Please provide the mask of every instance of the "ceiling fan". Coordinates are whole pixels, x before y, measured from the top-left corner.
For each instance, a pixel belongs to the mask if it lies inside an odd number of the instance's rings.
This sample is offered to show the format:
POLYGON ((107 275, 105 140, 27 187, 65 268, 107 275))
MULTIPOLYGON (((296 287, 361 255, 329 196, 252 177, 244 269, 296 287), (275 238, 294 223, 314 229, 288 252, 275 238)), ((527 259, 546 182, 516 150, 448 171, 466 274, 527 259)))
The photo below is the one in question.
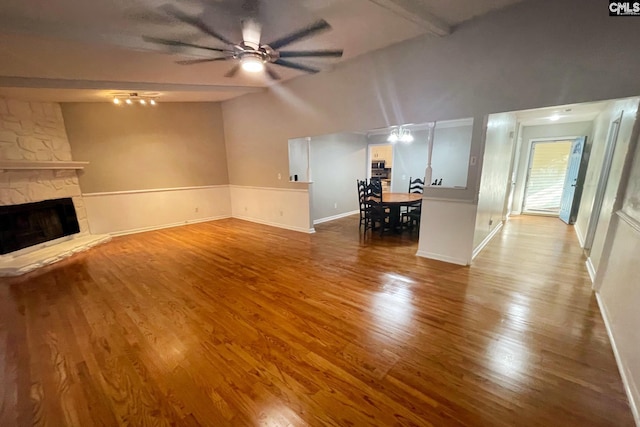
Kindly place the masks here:
POLYGON ((144 41, 176 48, 193 48, 223 54, 215 57, 175 61, 180 65, 189 65, 209 62, 230 60, 237 63, 225 74, 226 78, 235 76, 240 69, 250 72, 257 72, 265 70, 271 79, 279 81, 280 77, 269 65, 273 64, 310 73, 318 73, 320 69, 290 61, 289 58, 340 58, 343 53, 343 49, 325 50, 297 50, 283 51, 279 49, 332 28, 325 20, 319 20, 310 25, 300 29, 266 44, 261 44, 261 25, 255 18, 251 17, 241 21, 243 40, 239 43, 234 43, 221 34, 217 32, 199 17, 189 15, 169 4, 165 4, 162 8, 164 12, 225 44, 225 48, 220 48, 175 40, 147 36, 143 36, 144 41))

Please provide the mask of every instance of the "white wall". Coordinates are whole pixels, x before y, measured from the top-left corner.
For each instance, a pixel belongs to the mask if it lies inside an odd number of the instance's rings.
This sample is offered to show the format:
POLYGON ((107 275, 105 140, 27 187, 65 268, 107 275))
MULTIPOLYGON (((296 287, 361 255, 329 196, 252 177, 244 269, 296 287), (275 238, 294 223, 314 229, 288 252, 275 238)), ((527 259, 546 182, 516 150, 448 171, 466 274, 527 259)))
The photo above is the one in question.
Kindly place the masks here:
POLYGON ((581 241, 584 242, 589 225, 598 183, 601 173, 609 131, 612 122, 622 115, 622 120, 619 130, 611 169, 601 211, 598 220, 595 236, 589 252, 589 265, 592 276, 597 270, 604 247, 605 239, 613 211, 613 206, 616 201, 622 170, 627 156, 638 109, 638 97, 614 102, 599 115, 594 122, 593 135, 593 142, 580 205, 575 226, 581 241))
POLYGON ((585 121, 587 122, 566 123, 542 125, 530 126, 523 126, 519 135, 519 153, 517 161, 516 177, 514 191, 513 200, 511 209, 513 214, 520 214, 522 209, 527 170, 531 148, 531 141, 535 139, 560 138, 571 136, 587 136, 587 143, 584 150, 588 153, 592 145, 592 137, 593 121, 585 121))
POLYGON ((312 218, 315 224, 360 210, 356 188, 356 179, 366 179, 367 173, 367 140, 364 134, 344 133, 311 138, 311 171, 313 183, 310 187, 312 199, 312 218))
POLYGON ((231 213, 230 192, 228 184, 210 186, 114 192, 90 193, 84 193, 83 197, 89 220, 89 228, 93 234, 107 234, 118 235, 169 227, 230 217, 231 213))
POLYGON ((511 113, 490 114, 487 124, 486 137, 477 211, 473 241, 473 248, 477 251, 481 244, 485 244, 490 235, 500 226, 505 218, 505 202, 508 195, 511 168, 512 152, 515 148, 514 139, 516 120, 515 114, 511 113))
POLYGON ((423 198, 421 212, 421 219, 418 250, 417 255, 424 257, 461 265, 470 265, 472 258, 472 243, 477 206, 470 202, 459 201, 455 202, 423 198), (442 217, 455 224, 455 228, 442 227, 442 217))
POLYGON ((616 357, 631 404, 637 424, 640 425, 640 357, 638 346, 640 342, 640 312, 638 308, 640 304, 640 264, 637 257, 640 252, 640 214, 638 201, 640 197, 640 151, 638 147, 638 132, 632 138, 629 149, 630 155, 635 150, 635 157, 628 177, 626 167, 623 167, 622 189, 627 183, 625 197, 618 198, 614 204, 615 214, 611 217, 605 253, 609 255, 602 258, 599 267, 596 285, 599 289, 599 301, 603 317, 608 329, 616 357))
POLYGON ((266 187, 242 186, 230 185, 231 214, 235 218, 272 226, 306 233, 313 232, 310 209, 309 191, 308 186, 313 184, 298 183, 299 189, 289 189, 266 187))
POLYGON ((638 111, 638 104, 639 98, 617 101, 614 105, 612 111, 614 120, 621 113, 623 114, 621 124, 619 130, 610 172, 606 187, 601 211, 599 215, 594 238, 593 243, 589 252, 589 259, 594 271, 598 271, 600 261, 603 255, 604 246, 612 215, 614 214, 614 205, 618 200, 618 193, 624 165, 627 158, 632 137, 637 138, 637 134, 634 133, 638 111))

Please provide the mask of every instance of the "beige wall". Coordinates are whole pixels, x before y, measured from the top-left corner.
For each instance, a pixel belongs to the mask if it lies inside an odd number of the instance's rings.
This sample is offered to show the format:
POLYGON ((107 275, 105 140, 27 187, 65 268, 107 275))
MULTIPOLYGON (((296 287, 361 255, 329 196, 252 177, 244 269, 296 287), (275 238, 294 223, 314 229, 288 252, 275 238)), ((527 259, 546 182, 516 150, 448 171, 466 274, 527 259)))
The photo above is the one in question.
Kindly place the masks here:
POLYGON ((64 103, 62 110, 69 140, 75 159, 91 162, 80 177, 80 183, 83 193, 105 192, 228 184, 226 155, 221 107, 219 103, 159 103, 156 107, 128 106, 117 106, 110 103, 64 103))

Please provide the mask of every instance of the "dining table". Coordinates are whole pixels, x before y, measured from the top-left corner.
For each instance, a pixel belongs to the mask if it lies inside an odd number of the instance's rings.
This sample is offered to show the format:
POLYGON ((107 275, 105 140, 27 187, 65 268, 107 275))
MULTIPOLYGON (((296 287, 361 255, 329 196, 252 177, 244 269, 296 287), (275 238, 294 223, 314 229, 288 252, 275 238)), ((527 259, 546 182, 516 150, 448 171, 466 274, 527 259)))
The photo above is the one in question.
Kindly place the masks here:
POLYGON ((402 206, 411 207, 416 207, 421 205, 423 195, 419 193, 406 193, 384 192, 382 194, 382 204, 385 208, 389 208, 390 218, 390 225, 393 230, 397 230, 400 223, 400 209, 402 206))

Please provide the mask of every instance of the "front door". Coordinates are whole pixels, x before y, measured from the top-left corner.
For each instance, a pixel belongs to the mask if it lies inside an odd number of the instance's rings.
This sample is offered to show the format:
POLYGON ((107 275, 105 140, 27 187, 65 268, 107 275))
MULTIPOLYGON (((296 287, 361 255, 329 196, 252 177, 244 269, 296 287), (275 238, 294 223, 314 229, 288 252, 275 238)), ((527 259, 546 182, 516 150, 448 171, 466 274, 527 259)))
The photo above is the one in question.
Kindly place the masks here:
POLYGON ((571 216, 572 210, 575 200, 576 192, 576 188, 586 137, 579 137, 573 142, 570 156, 567 168, 561 201, 561 204, 559 216, 561 220, 570 225, 574 220, 571 216))

